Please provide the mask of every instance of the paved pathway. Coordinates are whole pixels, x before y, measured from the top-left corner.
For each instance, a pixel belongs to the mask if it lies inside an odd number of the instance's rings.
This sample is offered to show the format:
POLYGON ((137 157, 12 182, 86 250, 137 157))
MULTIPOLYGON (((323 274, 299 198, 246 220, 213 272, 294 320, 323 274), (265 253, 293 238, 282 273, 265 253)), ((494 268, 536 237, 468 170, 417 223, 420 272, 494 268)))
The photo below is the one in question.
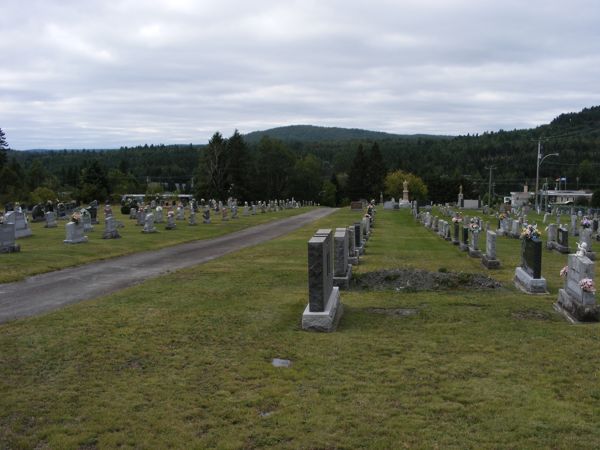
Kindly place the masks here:
POLYGON ((270 240, 291 232, 313 221, 329 215, 336 210, 328 208, 320 208, 296 216, 259 225, 212 239, 196 241, 154 251, 143 252, 96 262, 30 277, 22 281, 12 283, 0 284, 0 323, 31 316, 58 309, 67 305, 94 298, 140 283, 171 271, 204 263, 229 253, 270 240))

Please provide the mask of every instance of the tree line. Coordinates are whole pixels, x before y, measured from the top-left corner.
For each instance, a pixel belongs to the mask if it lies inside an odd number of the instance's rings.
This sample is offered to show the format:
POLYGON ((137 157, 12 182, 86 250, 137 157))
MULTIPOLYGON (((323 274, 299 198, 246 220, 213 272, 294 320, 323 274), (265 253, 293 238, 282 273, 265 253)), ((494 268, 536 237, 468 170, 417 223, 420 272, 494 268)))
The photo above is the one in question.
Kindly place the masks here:
POLYGON ((226 198, 230 196, 243 200, 295 198, 299 200, 312 200, 329 205, 340 205, 359 198, 378 198, 382 191, 387 198, 397 191, 398 179, 391 184, 386 183, 386 175, 400 170, 404 177, 414 176, 419 179, 425 189, 415 184, 413 196, 423 200, 439 203, 456 201, 461 184, 466 198, 480 198, 488 204, 489 174, 492 166, 492 201, 497 201, 512 191, 521 190, 526 182, 532 189, 535 183, 538 139, 544 154, 559 153, 556 157, 546 159, 540 170, 541 184, 547 179, 552 189, 556 178, 567 178, 568 188, 599 190, 600 182, 596 174, 600 165, 600 107, 592 107, 578 113, 562 114, 549 124, 532 129, 494 132, 445 138, 427 136, 329 140, 317 141, 314 137, 307 141, 275 139, 263 134, 259 140, 249 142, 237 131, 227 138, 217 131, 206 145, 148 145, 110 150, 91 150, 40 152, 17 152, 9 150, 5 133, 0 133, 0 201, 35 202, 45 196, 67 196, 84 201, 116 198, 125 193, 155 193, 163 191, 195 194, 199 198, 226 198))

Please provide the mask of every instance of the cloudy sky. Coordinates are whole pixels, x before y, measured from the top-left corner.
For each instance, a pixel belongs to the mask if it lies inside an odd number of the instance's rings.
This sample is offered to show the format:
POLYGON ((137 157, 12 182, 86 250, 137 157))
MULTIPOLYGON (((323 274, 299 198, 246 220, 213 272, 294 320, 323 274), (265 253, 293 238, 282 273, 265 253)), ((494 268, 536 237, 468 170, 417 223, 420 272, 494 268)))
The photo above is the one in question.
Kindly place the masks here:
POLYGON ((530 127, 551 121, 556 115, 600 104, 600 1, 500 0, 320 0, 251 0, 0 0, 0 124, 12 148, 102 148, 149 143, 204 143, 217 130, 229 136, 237 127, 242 133, 284 125, 301 124, 363 128, 398 133, 464 134, 492 130, 530 127))

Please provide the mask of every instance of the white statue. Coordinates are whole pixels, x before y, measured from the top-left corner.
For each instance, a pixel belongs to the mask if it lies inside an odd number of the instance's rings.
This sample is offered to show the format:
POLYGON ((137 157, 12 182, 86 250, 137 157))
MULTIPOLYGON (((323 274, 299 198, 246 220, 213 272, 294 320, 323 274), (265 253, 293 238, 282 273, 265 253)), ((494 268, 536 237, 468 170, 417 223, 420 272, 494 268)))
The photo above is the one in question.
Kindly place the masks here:
POLYGON ((581 243, 577 242, 577 245, 578 251, 576 252, 576 256, 581 257, 582 257, 586 256, 587 250, 587 245, 585 242, 581 243))

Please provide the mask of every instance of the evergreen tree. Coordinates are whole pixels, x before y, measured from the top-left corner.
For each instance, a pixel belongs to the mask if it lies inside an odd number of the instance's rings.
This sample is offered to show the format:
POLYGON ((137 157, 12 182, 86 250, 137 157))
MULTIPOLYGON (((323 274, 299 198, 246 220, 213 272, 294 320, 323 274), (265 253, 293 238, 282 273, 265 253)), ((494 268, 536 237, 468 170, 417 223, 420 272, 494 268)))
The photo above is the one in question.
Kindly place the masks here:
POLYGON ((348 181, 347 190, 350 200, 357 200, 368 197, 370 193, 370 187, 368 183, 368 161, 365 153, 362 144, 359 144, 357 151, 351 166, 348 181))
POLYGON ((197 193, 198 197, 206 197, 220 199, 225 199, 227 195, 227 179, 230 161, 229 156, 227 152, 228 148, 227 142, 218 131, 212 137, 207 145, 203 150, 200 159, 197 176, 198 180, 197 193))
POLYGON ((382 155, 377 142, 375 142, 370 151, 368 159, 367 174, 367 180, 370 196, 370 197, 379 199, 380 193, 384 191, 384 182, 386 174, 386 167, 384 163, 382 155))
POLYGON ((228 182, 230 195, 240 200, 249 198, 250 190, 249 174, 250 172, 250 157, 247 145, 237 128, 227 142, 229 162, 229 166, 227 182, 228 182))
POLYGON ((264 136, 261 140, 258 146, 257 173, 260 185, 257 190, 264 199, 283 199, 289 196, 288 181, 295 162, 294 156, 285 146, 281 141, 264 136))

